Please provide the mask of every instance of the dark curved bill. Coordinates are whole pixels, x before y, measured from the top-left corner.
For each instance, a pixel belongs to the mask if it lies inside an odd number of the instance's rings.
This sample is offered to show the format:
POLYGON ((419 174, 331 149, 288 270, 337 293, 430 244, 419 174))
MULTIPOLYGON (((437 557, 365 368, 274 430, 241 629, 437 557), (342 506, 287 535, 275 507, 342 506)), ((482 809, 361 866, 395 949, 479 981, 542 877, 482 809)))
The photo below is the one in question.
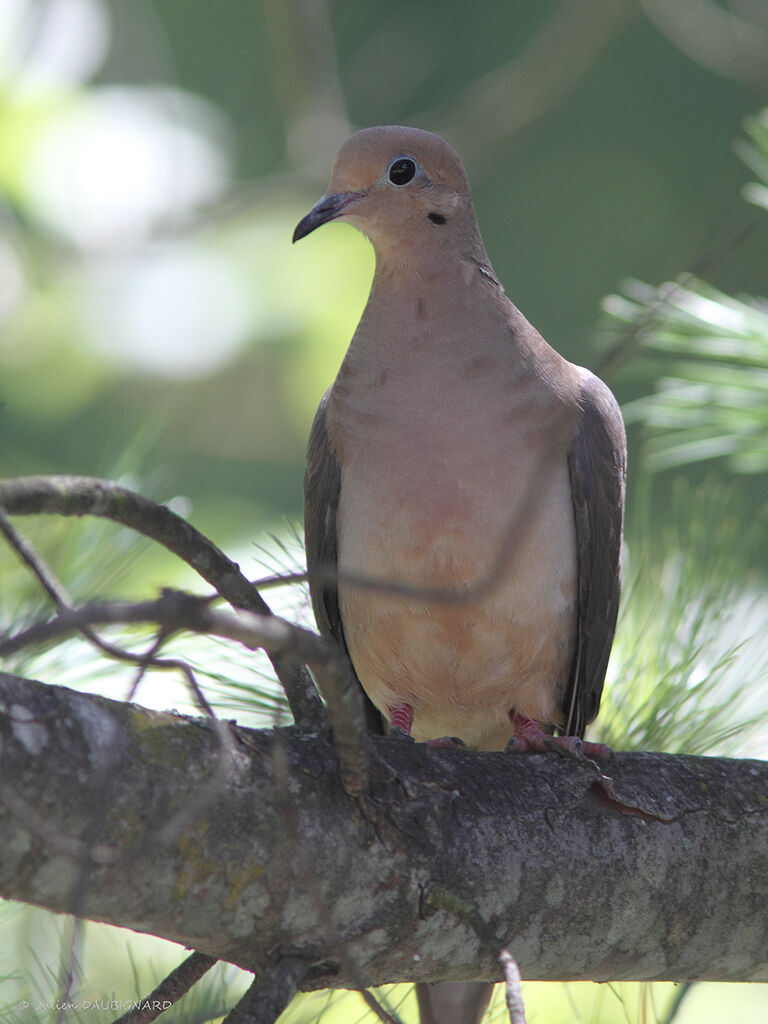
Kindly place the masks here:
POLYGON ((349 204, 362 197, 363 192, 356 193, 330 193, 322 197, 316 204, 300 221, 295 228, 292 238, 293 243, 304 238, 318 227, 338 217, 349 204))

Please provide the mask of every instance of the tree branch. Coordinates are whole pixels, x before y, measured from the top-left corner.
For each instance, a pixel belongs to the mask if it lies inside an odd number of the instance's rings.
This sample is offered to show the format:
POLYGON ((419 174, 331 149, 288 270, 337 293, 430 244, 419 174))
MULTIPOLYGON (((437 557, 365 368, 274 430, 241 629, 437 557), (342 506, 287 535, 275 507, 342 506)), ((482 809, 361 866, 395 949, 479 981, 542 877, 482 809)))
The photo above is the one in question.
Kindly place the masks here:
POLYGON ((243 611, 232 613, 211 608, 208 601, 180 591, 166 590, 160 599, 140 603, 96 602, 77 610, 66 609, 51 620, 33 625, 0 643, 0 656, 12 654, 31 644, 55 638, 72 631, 95 625, 139 623, 159 624, 167 631, 188 630, 235 640, 252 649, 264 649, 271 657, 298 660, 310 667, 328 703, 328 715, 339 755, 341 777, 346 791, 352 795, 358 795, 366 791, 368 758, 362 696, 349 664, 332 642, 307 629, 302 628, 276 616, 243 611))
POLYGON ((209 970, 217 963, 217 959, 194 951, 176 968, 149 994, 139 1001, 139 1005, 116 1019, 114 1024, 150 1024, 172 1004, 176 1002, 209 970))
POLYGON ((281 960, 270 970, 265 972, 255 980, 240 1001, 227 1015, 223 1024, 273 1024, 288 1005, 299 989, 299 985, 308 969, 308 963, 300 958, 286 957, 281 960))
POLYGON ((520 973, 516 961, 506 949, 501 951, 499 958, 504 973, 506 1002, 509 1016, 510 1024, 526 1024, 526 1017, 522 995, 520 973))
MULTIPOLYGON (((71 516, 91 515, 112 520, 134 530, 164 546, 188 564, 234 607, 270 616, 271 610, 255 588, 232 561, 215 545, 181 517, 167 508, 106 480, 88 477, 62 475, 41 477, 32 476, 0 481, 0 505, 8 514, 21 515, 50 513, 71 516)), ((304 667, 287 654, 271 659, 298 725, 321 728, 325 717, 321 702, 304 667)))
POLYGON ((49 829, 86 844, 93 807, 102 799, 98 758, 104 738, 120 728, 123 755, 98 840, 106 848, 138 853, 113 863, 92 857, 82 913, 89 917, 160 935, 262 975, 288 954, 309 964, 301 988, 357 987, 359 974, 369 986, 401 980, 501 979, 498 950, 513 949, 522 975, 530 979, 768 980, 768 922, 765 915, 768 836, 768 763, 649 754, 618 754, 607 779, 593 764, 549 755, 478 754, 371 737, 370 795, 351 801, 339 783, 335 747, 324 737, 293 728, 281 730, 284 780, 276 781, 272 732, 235 729, 235 754, 216 800, 207 804, 173 842, 150 845, 169 817, 185 806, 216 769, 221 746, 209 722, 150 712, 101 698, 5 676, 0 678, 0 774, 17 801, 0 805, 0 891, 6 896, 67 912, 78 860, 37 833, 23 811, 31 807, 49 829), (339 938, 354 954, 355 978, 329 945, 327 916, 339 938), (309 881, 288 852, 294 841, 312 852, 314 873, 309 881), (285 838, 281 789, 290 795, 296 838, 285 838), (482 921, 494 945, 479 936, 476 917, 482 921))

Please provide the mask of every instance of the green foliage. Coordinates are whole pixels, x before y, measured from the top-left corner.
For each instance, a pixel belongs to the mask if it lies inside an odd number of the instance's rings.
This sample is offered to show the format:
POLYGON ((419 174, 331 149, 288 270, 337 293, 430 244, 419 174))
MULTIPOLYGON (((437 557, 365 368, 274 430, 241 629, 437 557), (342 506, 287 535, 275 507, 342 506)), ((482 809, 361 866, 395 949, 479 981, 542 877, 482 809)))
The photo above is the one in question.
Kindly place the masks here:
POLYGON ((748 183, 744 189, 744 194, 747 199, 759 206, 768 209, 768 107, 756 116, 745 118, 744 127, 751 141, 741 138, 736 141, 734 149, 744 161, 761 180, 762 184, 756 183, 748 183))
POLYGON ((768 707, 764 694, 768 674, 764 657, 764 637, 768 622, 768 604, 760 574, 739 572, 738 551, 749 539, 742 525, 740 495, 725 491, 714 478, 694 488, 680 479, 664 491, 668 523, 661 528, 652 498, 637 515, 628 539, 624 570, 624 591, 617 633, 599 717, 594 726, 595 736, 616 749, 730 756, 758 756, 766 737, 763 725, 768 707))
POLYGON ((644 451, 650 468, 658 470, 721 457, 727 457, 729 468, 738 473, 763 473, 768 467, 768 301, 761 299, 733 298, 688 275, 684 280, 653 288, 638 281, 625 281, 623 295, 612 295, 604 301, 604 310, 619 323, 629 326, 640 353, 623 376, 639 386, 652 386, 654 391, 622 406, 626 424, 643 423, 649 433, 644 451))
MULTIPOLYGON (((0 1019, 6 1024, 29 1024, 30 1019, 42 1024, 58 1024, 62 1019, 79 1024, 109 1024, 148 994, 189 954, 180 945, 91 922, 80 921, 73 933, 74 919, 18 903, 2 902, 0 906, 0 944, 16 950, 16 967, 12 975, 0 978, 0 1019)), ((163 1024, 198 1024, 221 1019, 247 988, 251 975, 225 964, 217 964, 163 1018, 163 1024)))
MULTIPOLYGON (((650 470, 661 470, 714 459, 725 459, 731 472, 746 474, 764 473, 768 466, 768 298, 732 297, 687 273, 675 280, 655 288, 634 279, 624 282, 622 294, 608 296, 602 304, 609 319, 604 326, 604 339, 615 351, 624 350, 630 361, 621 378, 642 396, 622 406, 627 424, 642 423, 647 430, 643 451, 650 470)), ((756 173, 768 184, 768 109, 744 124, 753 142, 741 139, 736 149, 756 173)), ((768 187, 753 183, 745 188, 747 198, 768 209, 768 187)))

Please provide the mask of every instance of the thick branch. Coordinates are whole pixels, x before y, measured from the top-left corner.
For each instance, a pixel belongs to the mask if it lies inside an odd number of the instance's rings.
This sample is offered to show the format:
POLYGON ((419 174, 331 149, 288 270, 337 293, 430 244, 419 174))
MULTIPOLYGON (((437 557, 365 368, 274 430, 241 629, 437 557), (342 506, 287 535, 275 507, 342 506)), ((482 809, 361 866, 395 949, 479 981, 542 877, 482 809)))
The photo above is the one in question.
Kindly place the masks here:
POLYGON ((6 896, 67 911, 79 864, 67 850, 81 847, 104 784, 100 772, 104 739, 119 729, 121 753, 99 845, 135 853, 121 860, 92 859, 84 915, 160 935, 263 974, 287 956, 309 963, 304 988, 425 980, 501 977, 499 952, 512 949, 524 979, 691 979, 768 980, 768 919, 765 914, 768 862, 768 763, 648 754, 619 755, 604 778, 594 764, 550 755, 510 755, 434 749, 393 739, 372 738, 371 793, 365 801, 348 798, 339 782, 334 747, 322 737, 294 729, 281 730, 278 758, 272 732, 239 730, 239 747, 220 792, 171 846, 150 843, 167 819, 190 800, 216 769, 220 745, 209 723, 149 711, 8 676, 1 677, 0 773, 17 798, 1 808, 0 891, 6 896), (328 945, 328 917, 347 954, 342 961, 328 945), (41 819, 62 841, 54 846, 35 830, 41 819), (311 854, 313 871, 307 872, 297 848, 311 854), (290 828, 284 827, 285 794, 292 807, 290 828))

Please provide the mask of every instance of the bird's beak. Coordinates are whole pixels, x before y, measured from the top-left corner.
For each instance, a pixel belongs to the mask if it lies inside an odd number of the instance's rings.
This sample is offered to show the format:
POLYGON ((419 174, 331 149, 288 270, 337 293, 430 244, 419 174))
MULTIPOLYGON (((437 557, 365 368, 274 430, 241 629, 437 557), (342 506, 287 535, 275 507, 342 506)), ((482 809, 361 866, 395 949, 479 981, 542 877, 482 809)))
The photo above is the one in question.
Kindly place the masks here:
POLYGON ((320 226, 340 216, 349 205, 362 197, 365 192, 356 192, 354 193, 330 193, 323 196, 307 214, 300 220, 295 229, 291 240, 295 242, 305 237, 320 226))

